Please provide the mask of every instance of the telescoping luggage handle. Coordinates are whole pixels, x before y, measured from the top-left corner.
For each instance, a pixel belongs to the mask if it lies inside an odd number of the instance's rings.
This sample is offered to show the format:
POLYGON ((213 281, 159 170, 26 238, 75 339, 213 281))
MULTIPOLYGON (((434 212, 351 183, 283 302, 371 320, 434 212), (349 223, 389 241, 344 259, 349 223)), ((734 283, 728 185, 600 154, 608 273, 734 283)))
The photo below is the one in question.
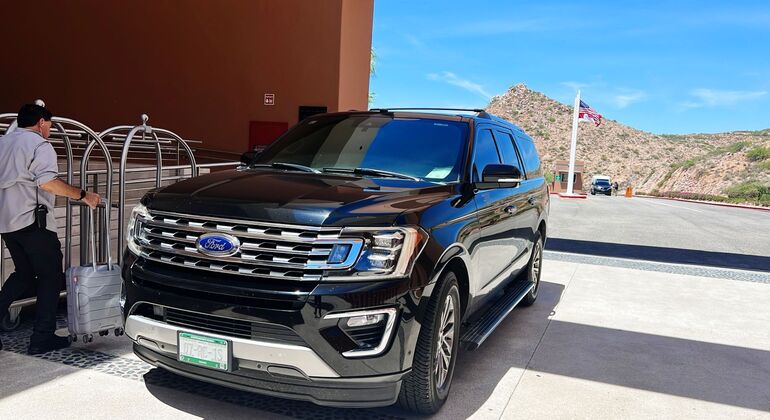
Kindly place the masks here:
MULTIPOLYGON (((89 206, 87 206, 90 212, 89 221, 89 235, 93 269, 97 270, 97 264, 95 242, 96 233, 94 226, 94 210, 89 206)), ((111 253, 110 233, 109 229, 110 209, 105 200, 103 200, 98 204, 100 205, 104 204, 105 212, 104 211, 105 219, 105 227, 107 227, 108 231, 106 235, 106 242, 108 261, 108 270, 112 272, 113 268, 111 253)))

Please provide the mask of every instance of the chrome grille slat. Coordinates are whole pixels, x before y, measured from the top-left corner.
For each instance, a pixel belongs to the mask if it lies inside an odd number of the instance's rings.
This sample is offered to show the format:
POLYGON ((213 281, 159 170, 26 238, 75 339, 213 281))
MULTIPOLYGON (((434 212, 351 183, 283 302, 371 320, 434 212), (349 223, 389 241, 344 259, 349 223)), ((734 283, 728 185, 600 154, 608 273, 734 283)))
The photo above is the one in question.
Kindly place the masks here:
POLYGON ((205 258, 199 253, 195 247, 186 247, 183 249, 174 248, 172 244, 165 243, 161 243, 160 246, 142 241, 140 244, 143 248, 156 251, 171 252, 180 255, 203 259, 210 261, 214 264, 219 264, 219 262, 225 262, 237 264, 246 264, 265 267, 273 267, 297 269, 301 270, 310 268, 306 264, 302 264, 276 261, 262 261, 254 259, 249 259, 238 257, 219 257, 212 259, 205 258))
MULTIPOLYGON (((285 254, 305 256, 316 256, 321 257, 328 256, 331 251, 331 245, 296 245, 292 246, 280 245, 270 241, 264 241, 259 243, 246 242, 241 244, 241 249, 247 251, 251 251, 268 252, 278 254, 285 254), (310 251, 299 251, 295 248, 302 247, 311 247, 310 251), (259 245, 264 243, 274 245, 274 247, 261 247, 259 245)), ((180 237, 169 231, 163 230, 159 233, 160 228, 154 228, 145 226, 143 229, 145 236, 161 240, 174 240, 180 242, 191 244, 195 244, 198 236, 185 234, 185 237, 180 237)), ((178 233, 186 233, 183 231, 178 231, 178 233)))
POLYGON ((219 231, 225 231, 240 237, 267 240, 274 240, 286 242, 293 242, 311 244, 318 240, 335 240, 339 239, 339 234, 329 234, 319 235, 313 238, 297 236, 278 235, 274 235, 263 233, 257 233, 258 230, 249 228, 247 232, 237 231, 230 229, 226 229, 221 225, 215 225, 215 227, 207 228, 202 224, 194 226, 190 223, 185 224, 169 223, 165 221, 161 221, 149 219, 145 222, 148 226, 155 227, 161 227, 169 229, 174 229, 198 233, 207 233, 219 231))
MULTIPOLYGON (((222 273, 222 269, 211 265, 207 266, 199 264, 203 261, 190 258, 173 255, 164 254, 158 251, 151 252, 142 252, 142 257, 148 260, 182 267, 214 272, 218 273, 222 273)), ((287 276, 284 272, 276 271, 270 271, 270 274, 255 273, 243 267, 239 267, 238 271, 227 270, 231 272, 236 272, 242 275, 263 278, 283 280, 314 281, 320 281, 322 274, 311 274, 305 273, 300 276, 287 276)))
POLYGON ((236 274, 255 277, 304 281, 319 281, 325 270, 348 269, 355 261, 363 246, 362 239, 340 238, 342 228, 311 227, 215 218, 150 211, 150 215, 139 221, 136 240, 141 250, 142 257, 154 261, 193 269, 236 274), (240 241, 240 247, 235 254, 227 257, 207 255, 198 250, 197 241, 202 234, 218 232, 234 236, 240 241), (342 263, 326 263, 336 243, 348 244, 352 246, 348 259, 342 263))

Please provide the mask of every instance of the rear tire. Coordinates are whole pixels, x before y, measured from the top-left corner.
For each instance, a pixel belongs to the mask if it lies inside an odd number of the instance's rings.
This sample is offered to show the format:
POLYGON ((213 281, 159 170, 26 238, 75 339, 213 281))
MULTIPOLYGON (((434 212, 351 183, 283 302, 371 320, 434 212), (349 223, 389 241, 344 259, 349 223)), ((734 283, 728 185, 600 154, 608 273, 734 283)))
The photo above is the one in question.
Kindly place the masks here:
POLYGON ((422 326, 416 347, 411 372, 404 378, 398 400, 402 408, 422 414, 434 414, 442 407, 448 396, 458 351, 460 318, 461 312, 458 284, 456 274, 450 271, 442 276, 437 285, 437 289, 431 297, 426 311, 425 322, 422 326))
POLYGON ((533 247, 533 251, 526 269, 526 276, 525 280, 534 283, 534 287, 527 293, 520 303, 523 306, 531 306, 536 301, 540 284, 541 270, 542 266, 543 240, 540 232, 538 230, 533 247))

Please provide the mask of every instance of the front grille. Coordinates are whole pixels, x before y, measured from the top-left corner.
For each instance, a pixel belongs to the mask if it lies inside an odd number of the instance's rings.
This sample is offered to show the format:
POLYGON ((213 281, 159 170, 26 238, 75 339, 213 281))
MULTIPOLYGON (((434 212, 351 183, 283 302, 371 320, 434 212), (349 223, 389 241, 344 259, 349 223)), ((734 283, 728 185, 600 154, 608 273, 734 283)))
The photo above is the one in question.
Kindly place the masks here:
POLYGON ((274 279, 284 279, 306 281, 319 281, 325 270, 337 270, 346 269, 353 265, 363 246, 362 240, 354 238, 340 238, 341 228, 310 227, 224 219, 151 211, 150 217, 137 220, 134 235, 141 249, 141 256, 153 261, 195 269, 274 279), (196 245, 198 238, 205 233, 225 233, 240 240, 240 248, 234 255, 226 257, 206 255, 200 252, 196 245), (328 261, 333 248, 338 244, 348 244, 351 249, 345 261, 334 263, 328 261))
POLYGON ((303 339, 291 329, 282 325, 249 321, 205 314, 196 312, 167 308, 163 317, 163 322, 183 328, 188 328, 200 331, 233 337, 300 345, 306 345, 303 339))

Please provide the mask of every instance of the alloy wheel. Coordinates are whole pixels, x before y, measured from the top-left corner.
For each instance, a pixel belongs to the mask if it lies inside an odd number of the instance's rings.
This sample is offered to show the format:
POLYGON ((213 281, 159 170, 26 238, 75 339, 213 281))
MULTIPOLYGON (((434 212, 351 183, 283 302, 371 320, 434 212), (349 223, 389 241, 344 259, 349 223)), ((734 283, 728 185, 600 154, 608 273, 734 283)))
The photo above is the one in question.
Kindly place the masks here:
POLYGON ((451 294, 447 294, 441 317, 440 328, 438 332, 438 340, 434 364, 434 372, 436 389, 440 389, 445 385, 450 368, 452 359, 452 354, 454 347, 455 321, 455 303, 451 294))
POLYGON ((534 286, 532 290, 533 296, 536 296, 538 291, 540 280, 540 274, 542 258, 542 246, 539 240, 535 248, 533 256, 532 269, 532 277, 534 282, 534 286))

